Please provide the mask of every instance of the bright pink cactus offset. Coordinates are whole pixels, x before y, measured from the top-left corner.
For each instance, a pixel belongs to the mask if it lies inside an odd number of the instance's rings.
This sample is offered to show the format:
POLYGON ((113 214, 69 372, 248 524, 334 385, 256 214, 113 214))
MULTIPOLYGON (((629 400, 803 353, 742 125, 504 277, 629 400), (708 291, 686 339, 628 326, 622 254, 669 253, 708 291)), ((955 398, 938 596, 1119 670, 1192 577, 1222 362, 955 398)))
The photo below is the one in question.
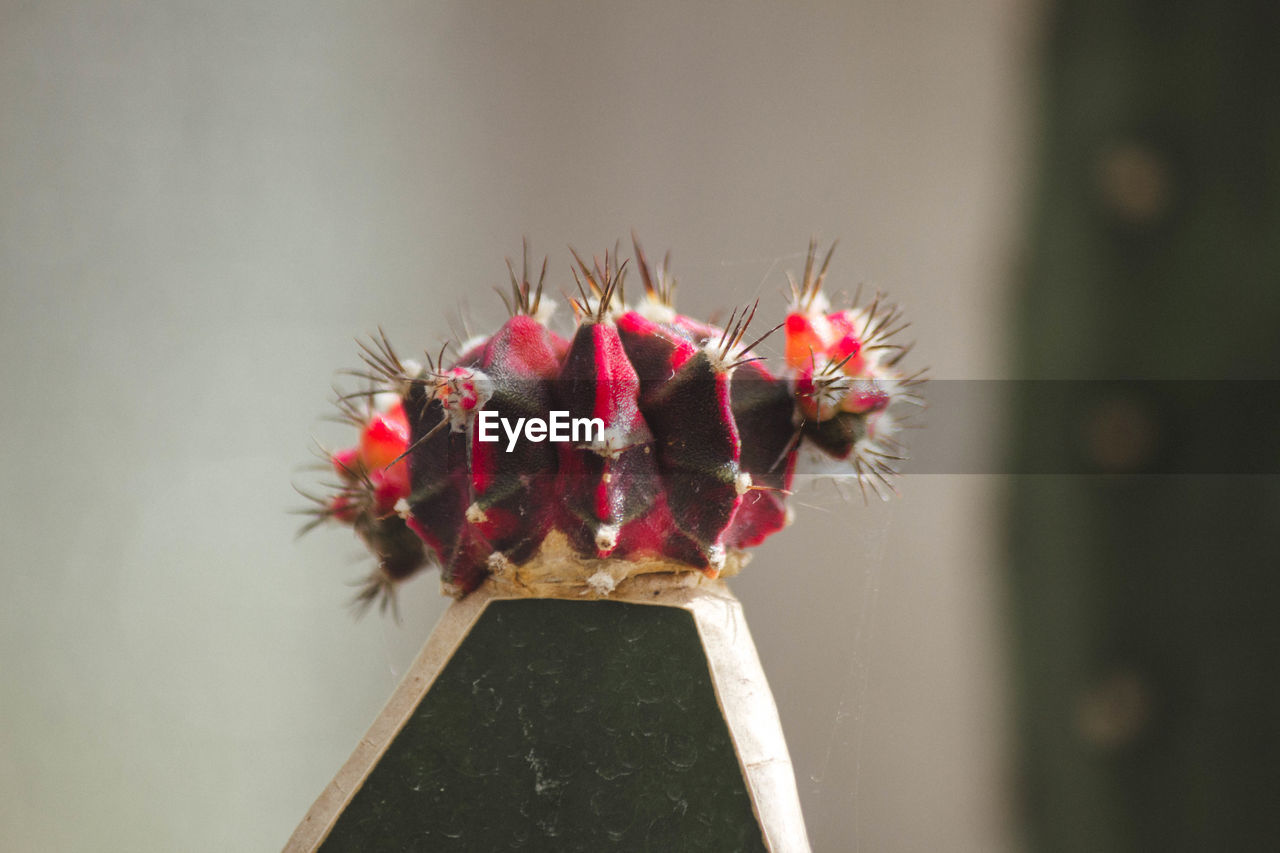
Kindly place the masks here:
POLYGON ((750 333, 757 306, 734 311, 722 328, 677 314, 666 262, 652 270, 637 243, 634 260, 644 287, 638 303, 627 305, 623 289, 628 265, 609 253, 589 264, 576 256, 573 334, 563 338, 547 325, 555 307, 543 294, 546 260, 535 285, 512 270, 508 320, 495 332, 419 362, 401 358, 383 335, 362 347, 364 390, 338 396, 342 417, 361 431, 355 447, 325 454, 338 479, 327 494, 314 496, 310 528, 327 519, 351 525, 373 553, 378 565, 357 601, 389 603, 394 586, 429 565, 439 565, 446 590, 461 596, 492 575, 515 583, 580 581, 599 594, 634 573, 700 571, 710 577, 737 572, 746 551, 789 524, 788 499, 799 459, 825 474, 847 474, 884 495, 905 453, 895 438, 901 404, 920 404, 913 391, 922 378, 898 370, 907 348, 892 340, 904 327, 899 311, 881 298, 833 309, 823 289, 831 252, 819 267, 813 243, 783 323, 758 336, 750 333), (780 328, 785 334, 784 359, 773 365, 756 348, 780 328))

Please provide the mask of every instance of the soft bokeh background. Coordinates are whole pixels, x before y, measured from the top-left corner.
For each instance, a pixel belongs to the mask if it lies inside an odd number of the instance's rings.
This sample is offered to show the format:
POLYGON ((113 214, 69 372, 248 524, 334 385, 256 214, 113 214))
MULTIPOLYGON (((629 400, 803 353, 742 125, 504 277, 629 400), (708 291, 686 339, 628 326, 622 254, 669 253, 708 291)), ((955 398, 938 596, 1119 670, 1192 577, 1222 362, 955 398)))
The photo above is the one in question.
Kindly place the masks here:
MULTIPOLYGON (((0 2, 0 252, 5 593, 0 598, 0 846, 7 850, 267 850, 279 847, 373 719, 445 605, 432 577, 413 582, 402 597, 403 624, 347 616, 348 583, 364 572, 357 543, 340 530, 293 541, 294 480, 311 435, 337 435, 318 422, 335 368, 355 363, 354 337, 381 325, 406 350, 435 345, 460 301, 480 324, 502 316, 493 286, 524 235, 550 258, 557 288, 567 282, 568 244, 597 252, 637 228, 651 252, 672 248, 683 309, 702 316, 754 298, 780 316, 785 269, 798 269, 809 236, 841 240, 831 280, 880 284, 908 307, 923 362, 944 379, 1005 376, 1003 308, 1026 176, 1029 77, 1037 14, 1029 0, 783 4, 238 3, 24 2, 0 2)), ((1014 845, 994 477, 916 475, 905 480, 902 500, 869 506, 826 490, 805 496, 795 526, 768 543, 734 587, 743 601, 790 740, 810 832, 817 849, 999 851, 1014 845)), ((979 460, 996 446, 990 430, 967 450, 979 460)))

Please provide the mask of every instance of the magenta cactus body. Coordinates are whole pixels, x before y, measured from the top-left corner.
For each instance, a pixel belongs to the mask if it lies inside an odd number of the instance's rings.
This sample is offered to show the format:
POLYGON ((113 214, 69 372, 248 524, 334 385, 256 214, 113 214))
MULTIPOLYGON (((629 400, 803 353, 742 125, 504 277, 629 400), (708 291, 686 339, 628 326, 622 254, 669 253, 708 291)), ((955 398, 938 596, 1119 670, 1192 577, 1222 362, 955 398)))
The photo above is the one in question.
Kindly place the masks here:
POLYGON ((891 340, 901 328, 898 311, 880 300, 832 311, 822 288, 831 253, 818 269, 812 243, 802 282, 792 281, 792 304, 780 326, 745 344, 756 308, 734 311, 724 329, 677 314, 665 265, 652 271, 637 243, 635 257, 645 290, 638 304, 627 308, 622 291, 627 266, 610 255, 590 266, 576 257, 575 329, 567 341, 547 327, 551 301, 542 299, 546 262, 536 286, 512 273, 511 317, 492 335, 464 343, 451 363, 441 355, 422 364, 400 358, 383 336, 362 348, 371 390, 339 399, 345 417, 361 429, 357 446, 329 454, 339 479, 331 494, 314 497, 316 522, 330 519, 352 525, 379 563, 360 601, 388 600, 394 585, 432 563, 440 567, 447 590, 464 595, 494 572, 536 560, 553 534, 580 561, 662 562, 667 571, 684 567, 714 577, 743 563, 743 552, 788 525, 787 501, 801 453, 817 454, 881 493, 905 456, 895 438, 897 403, 919 403, 912 388, 922 380, 897 370, 906 349, 891 340), (761 341, 783 327, 785 357, 775 366, 756 353, 761 341))

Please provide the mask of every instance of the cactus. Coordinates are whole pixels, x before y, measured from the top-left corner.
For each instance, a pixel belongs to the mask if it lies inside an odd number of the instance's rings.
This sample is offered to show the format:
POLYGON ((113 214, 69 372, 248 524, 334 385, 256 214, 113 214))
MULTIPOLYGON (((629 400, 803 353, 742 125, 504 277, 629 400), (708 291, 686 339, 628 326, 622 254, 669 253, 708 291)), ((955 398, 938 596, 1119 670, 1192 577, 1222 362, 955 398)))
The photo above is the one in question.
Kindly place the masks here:
POLYGON ((574 330, 564 338, 549 327, 555 305, 544 296, 547 262, 533 285, 526 250, 520 276, 510 264, 509 319, 494 334, 463 342, 451 360, 444 349, 420 362, 401 358, 383 334, 361 344, 365 389, 337 398, 342 417, 360 430, 357 445, 324 455, 338 478, 324 495, 313 495, 311 527, 326 520, 350 525, 373 553, 377 566, 357 600, 390 603, 395 585, 430 565, 439 565, 446 590, 460 597, 492 575, 530 578, 576 565, 592 590, 604 593, 633 573, 680 570, 699 571, 712 578, 735 573, 747 559, 746 551, 788 525, 787 499, 799 464, 856 478, 860 486, 887 495, 904 453, 896 438, 899 404, 919 403, 913 388, 922 380, 898 369, 908 349, 893 340, 903 327, 900 312, 881 297, 834 310, 823 288, 832 252, 819 264, 811 242, 802 279, 791 281, 791 301, 782 324, 752 337, 757 304, 734 311, 722 328, 677 314, 667 260, 652 268, 637 242, 634 257, 644 289, 638 303, 628 306, 623 289, 629 263, 608 252, 589 263, 575 254, 574 330), (775 369, 756 349, 777 330, 783 329, 785 357, 775 369))
POLYGON ((1012 386, 1009 459, 1021 476, 1008 483, 1008 599, 1020 738, 1016 808, 1029 850, 1117 851, 1274 849, 1280 836, 1273 806, 1280 798, 1276 613, 1280 611, 1276 566, 1280 545, 1279 423, 1274 380, 1280 366, 1280 179, 1280 103, 1270 85, 1280 71, 1280 5, 1266 2, 1181 3, 1135 0, 1105 3, 1064 0, 1044 8, 1036 191, 1021 264, 1015 360, 1021 379, 1012 386))

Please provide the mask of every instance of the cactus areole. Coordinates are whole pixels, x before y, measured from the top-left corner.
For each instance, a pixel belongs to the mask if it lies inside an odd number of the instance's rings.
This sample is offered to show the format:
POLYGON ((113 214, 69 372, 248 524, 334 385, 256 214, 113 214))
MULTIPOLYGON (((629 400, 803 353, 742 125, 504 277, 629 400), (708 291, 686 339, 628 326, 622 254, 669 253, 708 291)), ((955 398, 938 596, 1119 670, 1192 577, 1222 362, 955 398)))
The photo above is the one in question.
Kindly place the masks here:
POLYGON ((822 290, 831 253, 819 265, 813 243, 800 282, 791 277, 791 300, 782 323, 762 333, 752 330, 757 304, 732 312, 722 327, 677 314, 666 262, 652 269, 636 243, 634 261, 644 287, 638 303, 627 304, 623 287, 629 264, 608 253, 589 264, 575 254, 574 330, 563 336, 549 326, 555 305, 543 296, 547 262, 532 285, 526 256, 521 276, 511 272, 510 318, 494 332, 417 361, 400 357, 383 334, 362 345, 361 390, 337 396, 341 414, 360 431, 355 446, 323 454, 336 479, 324 494, 311 494, 311 527, 328 520, 352 526, 378 563, 356 602, 392 604, 395 586, 426 567, 439 566, 446 591, 463 596, 488 578, 539 594, 607 594, 632 575, 665 571, 678 580, 735 574, 747 560, 747 551, 789 524, 788 501, 799 462, 825 474, 849 477, 883 495, 905 453, 895 438, 902 404, 917 405, 919 377, 898 369, 907 349, 893 339, 904 326, 899 310, 879 297, 835 308, 822 290))

